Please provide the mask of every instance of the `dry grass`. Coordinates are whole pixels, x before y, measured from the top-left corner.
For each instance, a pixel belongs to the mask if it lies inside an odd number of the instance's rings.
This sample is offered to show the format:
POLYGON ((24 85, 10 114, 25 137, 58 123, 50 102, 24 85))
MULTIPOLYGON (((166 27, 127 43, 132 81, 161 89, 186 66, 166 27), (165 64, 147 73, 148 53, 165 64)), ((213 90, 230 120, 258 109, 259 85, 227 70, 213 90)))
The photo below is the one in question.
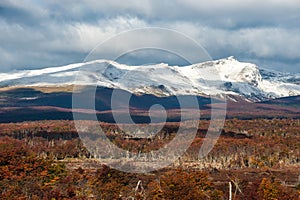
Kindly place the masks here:
POLYGON ((74 90, 79 91, 83 89, 84 89, 85 86, 78 86, 74 87, 74 85, 66 85, 56 86, 52 86, 48 85, 50 86, 16 86, 4 87, 0 88, 0 92, 4 92, 16 89, 31 89, 45 93, 65 92, 72 93, 74 90))

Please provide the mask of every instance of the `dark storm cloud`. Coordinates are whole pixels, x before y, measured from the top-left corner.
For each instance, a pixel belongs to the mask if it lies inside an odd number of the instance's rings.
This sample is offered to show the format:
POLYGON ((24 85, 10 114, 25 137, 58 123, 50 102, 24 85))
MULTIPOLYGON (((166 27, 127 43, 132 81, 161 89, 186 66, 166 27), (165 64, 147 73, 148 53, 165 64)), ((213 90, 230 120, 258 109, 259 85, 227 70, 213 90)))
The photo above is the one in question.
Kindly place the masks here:
POLYGON ((140 28, 150 26, 163 27, 177 30, 193 38, 205 47, 214 59, 232 55, 241 60, 250 60, 265 67, 286 71, 299 72, 300 60, 300 36, 300 2, 296 0, 278 1, 280 0, 253 1, 247 0, 243 1, 237 0, 214 0, 208 1, 191 0, 181 1, 177 0, 171 1, 164 0, 158 1, 145 0, 119 1, 99 0, 75 1, 67 0, 63 1, 5 0, 0 2, 0 49, 1 71, 7 71, 17 69, 39 68, 82 61, 90 50, 97 44, 118 33, 135 28, 140 28))

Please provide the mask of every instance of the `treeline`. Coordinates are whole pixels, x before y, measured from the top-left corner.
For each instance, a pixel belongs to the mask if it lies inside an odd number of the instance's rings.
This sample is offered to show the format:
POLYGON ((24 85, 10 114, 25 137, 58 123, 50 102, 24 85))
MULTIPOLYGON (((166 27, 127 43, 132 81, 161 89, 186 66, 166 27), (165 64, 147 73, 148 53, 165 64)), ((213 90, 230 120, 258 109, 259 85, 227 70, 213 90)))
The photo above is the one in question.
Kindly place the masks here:
MULTIPOLYGON (((282 168, 292 166, 298 166, 300 161, 300 120, 290 119, 281 119, 267 120, 263 119, 251 120, 246 121, 242 120, 233 119, 227 120, 221 135, 213 149, 207 156, 199 161, 198 154, 205 137, 206 131, 209 125, 209 121, 200 121, 197 135, 189 149, 180 159, 188 164, 191 163, 201 169, 212 167, 219 169, 260 168, 264 167, 275 168, 282 168)), ((88 151, 82 143, 72 121, 41 121, 39 122, 28 122, 20 123, 0 124, 0 137, 8 136, 20 140, 28 145, 37 155, 57 160, 62 160, 66 158, 74 158, 83 159, 96 157, 95 153, 88 151)), ((99 124, 109 140, 119 147, 134 153, 145 153, 162 148, 171 141, 176 135, 179 123, 169 123, 163 127, 161 131, 157 134, 147 138, 140 138, 134 137, 134 133, 142 129, 136 130, 137 128, 129 125, 124 131, 115 124, 99 123, 99 124)), ((101 140, 101 137, 87 133, 95 140, 101 140)), ((153 126, 143 132, 152 131, 157 127, 153 126)), ((189 126, 185 128, 189 131, 189 126)))

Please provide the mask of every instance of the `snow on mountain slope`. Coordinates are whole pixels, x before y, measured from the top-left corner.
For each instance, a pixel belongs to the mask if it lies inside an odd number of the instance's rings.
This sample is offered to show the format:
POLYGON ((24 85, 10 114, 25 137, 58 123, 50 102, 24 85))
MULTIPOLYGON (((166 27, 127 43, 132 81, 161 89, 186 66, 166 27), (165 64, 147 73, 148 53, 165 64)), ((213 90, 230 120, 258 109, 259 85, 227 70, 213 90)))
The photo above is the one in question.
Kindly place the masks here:
POLYGON ((258 101, 281 97, 296 95, 300 95, 300 85, 296 83, 300 76, 259 69, 255 64, 239 62, 232 57, 224 59, 206 62, 183 67, 174 66, 170 66, 166 64, 161 64, 142 66, 129 66, 112 61, 106 60, 97 60, 85 63, 78 63, 65 66, 48 68, 37 70, 31 70, 8 73, 0 73, 0 87, 19 86, 58 86, 75 84, 84 85, 97 85, 105 87, 123 89, 138 94, 153 94, 158 96, 181 95, 203 95, 222 96, 225 94, 232 96, 238 96, 250 101, 258 101))
POLYGON ((260 69, 260 72, 263 78, 263 79, 276 81, 281 82, 287 83, 291 83, 295 84, 300 85, 300 74, 292 74, 284 72, 273 71, 273 70, 260 69))

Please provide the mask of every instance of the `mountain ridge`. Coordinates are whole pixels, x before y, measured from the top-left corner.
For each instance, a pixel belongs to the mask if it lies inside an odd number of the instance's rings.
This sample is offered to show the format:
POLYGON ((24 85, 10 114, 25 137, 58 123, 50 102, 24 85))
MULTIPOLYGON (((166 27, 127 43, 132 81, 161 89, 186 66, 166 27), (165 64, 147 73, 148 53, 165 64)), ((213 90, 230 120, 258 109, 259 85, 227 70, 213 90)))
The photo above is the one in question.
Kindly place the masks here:
POLYGON ((9 87, 28 87, 32 86, 55 87, 60 87, 68 85, 74 85, 87 86, 94 85, 125 90, 135 94, 152 94, 158 96, 187 95, 208 96, 223 98, 225 95, 234 101, 241 99, 248 101, 264 101, 284 97, 300 95, 300 86, 297 81, 300 77, 299 73, 294 75, 260 69, 257 65, 250 63, 240 62, 233 57, 229 57, 223 59, 194 64, 187 66, 173 66, 163 63, 151 65, 131 66, 108 60, 97 60, 84 63, 77 63, 64 66, 46 68, 38 70, 29 70, 10 73, 0 73, 0 88, 9 87))

